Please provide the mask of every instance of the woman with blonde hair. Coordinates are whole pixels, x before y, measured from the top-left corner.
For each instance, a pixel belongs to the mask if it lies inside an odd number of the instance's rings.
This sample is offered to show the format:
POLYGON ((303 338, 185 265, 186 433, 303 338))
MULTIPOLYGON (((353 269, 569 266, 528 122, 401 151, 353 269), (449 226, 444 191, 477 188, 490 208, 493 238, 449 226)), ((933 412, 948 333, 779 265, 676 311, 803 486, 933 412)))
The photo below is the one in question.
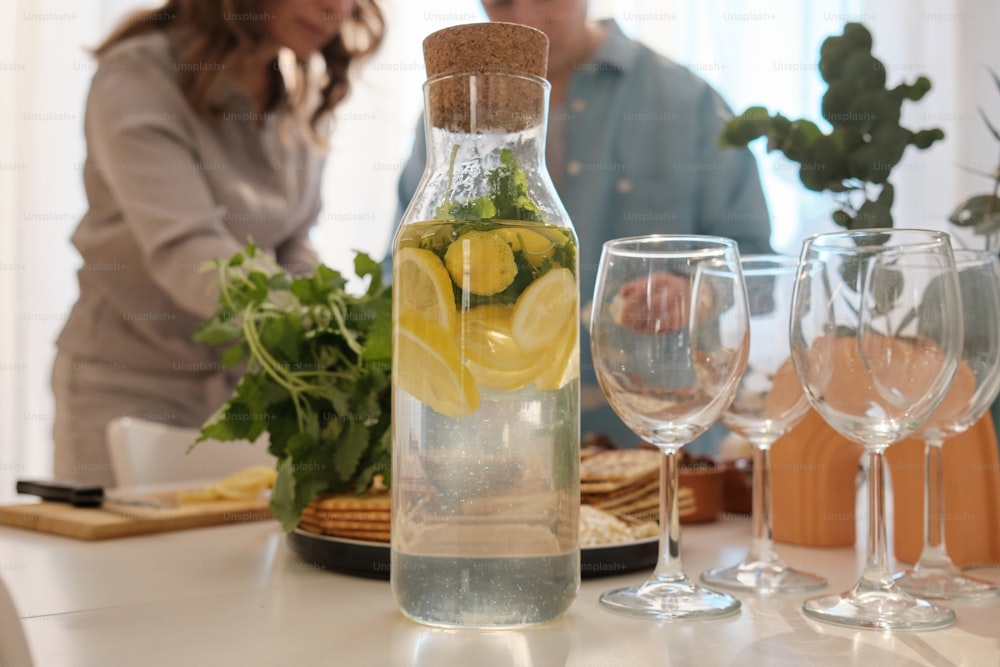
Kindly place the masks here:
POLYGON ((56 478, 114 486, 115 478, 105 441, 105 426, 115 417, 127 415, 177 426, 198 427, 232 392, 239 373, 222 367, 216 350, 192 340, 199 323, 215 311, 218 296, 213 273, 201 271, 204 261, 231 257, 251 240, 293 273, 307 271, 318 261, 307 237, 320 212, 320 182, 331 112, 348 92, 351 64, 379 47, 384 29, 383 14, 373 0, 172 0, 126 18, 95 51, 98 64, 87 99, 85 125, 87 156, 83 172, 89 207, 71 238, 84 261, 78 272, 79 296, 59 337, 52 378, 56 409, 54 428, 56 478))

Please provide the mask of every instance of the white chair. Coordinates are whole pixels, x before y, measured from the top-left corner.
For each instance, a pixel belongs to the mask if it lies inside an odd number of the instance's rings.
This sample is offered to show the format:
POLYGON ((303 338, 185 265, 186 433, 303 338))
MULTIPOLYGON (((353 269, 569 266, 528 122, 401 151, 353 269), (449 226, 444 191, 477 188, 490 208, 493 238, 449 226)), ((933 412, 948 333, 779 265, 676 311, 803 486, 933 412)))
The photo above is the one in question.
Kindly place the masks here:
POLYGON ((275 459, 267 452, 268 442, 265 434, 252 443, 244 441, 223 442, 211 440, 199 443, 189 452, 189 448, 199 436, 199 430, 192 428, 182 428, 130 417, 113 419, 107 426, 107 437, 111 461, 118 486, 125 487, 154 485, 190 481, 216 479, 253 465, 275 466, 275 459))
POLYGON ((17 610, 5 584, 0 578, 0 666, 32 667, 33 663, 27 640, 17 610))

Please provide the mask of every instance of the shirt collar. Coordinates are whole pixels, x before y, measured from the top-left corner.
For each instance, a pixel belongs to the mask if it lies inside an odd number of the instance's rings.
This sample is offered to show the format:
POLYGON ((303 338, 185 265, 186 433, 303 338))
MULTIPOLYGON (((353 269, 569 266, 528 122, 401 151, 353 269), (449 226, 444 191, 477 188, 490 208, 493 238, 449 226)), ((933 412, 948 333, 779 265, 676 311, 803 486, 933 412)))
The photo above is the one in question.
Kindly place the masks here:
POLYGON ((591 59, 591 63, 610 65, 614 68, 621 71, 627 71, 631 69, 636 58, 639 48, 638 43, 626 36, 615 20, 610 18, 599 21, 606 31, 605 38, 591 59))

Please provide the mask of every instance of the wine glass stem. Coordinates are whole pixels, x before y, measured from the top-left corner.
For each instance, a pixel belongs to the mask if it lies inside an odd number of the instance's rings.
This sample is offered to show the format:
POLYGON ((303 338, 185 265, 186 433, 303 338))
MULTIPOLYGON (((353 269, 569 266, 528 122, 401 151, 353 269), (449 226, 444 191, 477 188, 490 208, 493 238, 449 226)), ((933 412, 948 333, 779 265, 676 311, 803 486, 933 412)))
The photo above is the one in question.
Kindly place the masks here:
POLYGON ((862 577, 863 582, 874 589, 889 589, 893 584, 888 557, 885 517, 885 489, 884 446, 868 449, 868 509, 869 515, 867 539, 867 558, 862 577))
POLYGON ((758 562, 776 560, 776 555, 773 547, 772 526, 772 500, 770 488, 770 466, 769 459, 770 441, 755 441, 752 453, 752 541, 747 560, 758 562))
POLYGON ((660 476, 660 506, 659 510, 660 520, 660 556, 653 577, 661 581, 681 581, 686 578, 683 570, 680 552, 680 526, 678 512, 678 474, 677 453, 675 449, 666 449, 661 459, 660 476))
POLYGON ((945 526, 943 472, 943 442, 939 439, 926 439, 925 444, 925 492, 924 501, 925 535, 924 546, 919 561, 923 566, 945 567, 951 564, 945 545, 945 526))

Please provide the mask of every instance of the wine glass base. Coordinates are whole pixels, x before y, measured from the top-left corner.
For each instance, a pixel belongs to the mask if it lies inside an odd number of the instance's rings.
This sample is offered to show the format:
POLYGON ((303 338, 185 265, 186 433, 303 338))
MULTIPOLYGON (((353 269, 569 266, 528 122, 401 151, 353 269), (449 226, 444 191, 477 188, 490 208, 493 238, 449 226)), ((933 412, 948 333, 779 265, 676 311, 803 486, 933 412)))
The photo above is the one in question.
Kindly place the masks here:
POLYGON ((739 611, 741 605, 740 601, 725 593, 716 591, 693 584, 685 578, 679 581, 664 581, 656 579, 649 580, 640 585, 608 591, 600 596, 600 604, 606 609, 621 614, 663 620, 678 620, 712 618, 731 615, 739 611))
POLYGON ((1000 596, 1000 586, 985 581, 963 576, 955 566, 948 568, 931 568, 919 567, 895 575, 896 583, 906 592, 917 597, 929 599, 961 600, 967 602, 988 601, 1000 596))
POLYGON ((813 574, 792 569, 780 561, 745 561, 733 566, 710 570, 702 573, 701 578, 705 583, 717 586, 761 593, 805 592, 818 589, 827 585, 826 579, 813 574))
POLYGON ((956 619, 954 611, 949 608, 910 596, 900 589, 886 591, 848 592, 812 598, 805 601, 802 608, 805 615, 828 623, 852 627, 895 630, 940 628, 953 624, 956 619))

